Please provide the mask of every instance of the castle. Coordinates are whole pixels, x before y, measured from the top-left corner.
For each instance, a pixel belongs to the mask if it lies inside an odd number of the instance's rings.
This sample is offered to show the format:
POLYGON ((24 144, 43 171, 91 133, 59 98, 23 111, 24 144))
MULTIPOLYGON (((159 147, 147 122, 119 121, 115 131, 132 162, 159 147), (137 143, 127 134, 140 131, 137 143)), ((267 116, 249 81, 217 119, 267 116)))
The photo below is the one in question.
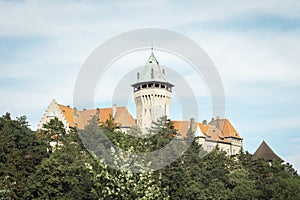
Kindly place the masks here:
MULTIPOLYGON (((157 121, 160 117, 165 116, 169 117, 169 109, 172 97, 172 90, 175 86, 166 80, 165 74, 165 70, 160 68, 160 66, 152 50, 150 56, 146 63, 142 72, 137 74, 137 81, 132 85, 134 94, 134 99, 136 106, 136 119, 129 113, 126 107, 118 107, 115 105, 109 108, 85 109, 81 110, 60 104, 53 100, 51 102, 38 125, 38 129, 42 129, 43 124, 47 123, 50 119, 56 117, 63 122, 65 129, 69 130, 71 126, 82 130, 88 123, 91 118, 96 114, 99 118, 99 122, 105 122, 111 116, 119 126, 122 132, 126 132, 130 127, 137 126, 143 131, 144 131, 151 127, 153 121, 157 121)), ((220 119, 218 116, 215 120, 214 118, 208 123, 205 119, 202 123, 198 122, 193 122, 192 129, 197 142, 202 145, 203 149, 207 151, 211 151, 217 146, 229 155, 233 155, 239 153, 242 147, 242 139, 239 134, 232 125, 228 119, 220 119)), ((181 136, 178 138, 185 138, 191 124, 190 121, 179 121, 173 120, 174 126, 179 132, 181 136)))

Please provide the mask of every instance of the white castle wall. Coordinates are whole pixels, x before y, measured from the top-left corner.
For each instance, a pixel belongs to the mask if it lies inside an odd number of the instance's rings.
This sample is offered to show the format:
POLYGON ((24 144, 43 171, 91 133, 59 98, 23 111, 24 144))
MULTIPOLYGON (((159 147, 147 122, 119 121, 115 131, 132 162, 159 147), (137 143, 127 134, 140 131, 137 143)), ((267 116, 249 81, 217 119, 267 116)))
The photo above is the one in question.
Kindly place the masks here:
POLYGON ((172 94, 171 91, 164 88, 159 88, 152 86, 154 87, 151 87, 143 88, 134 92, 134 98, 136 106, 136 111, 137 125, 142 128, 150 128, 152 124, 152 121, 157 121, 157 119, 163 116, 165 116, 169 117, 169 109, 171 101, 172 94))
POLYGON ((234 155, 238 154, 241 150, 242 146, 242 141, 240 140, 233 143, 226 143, 215 141, 206 140, 205 138, 198 138, 196 141, 199 143, 197 144, 201 144, 204 150, 208 152, 212 151, 214 149, 218 146, 218 147, 221 151, 225 151, 227 155, 234 155))
POLYGON ((49 121, 55 117, 56 117, 64 124, 64 128, 68 131, 69 131, 69 124, 67 120, 66 120, 62 111, 57 104, 57 102, 53 99, 47 108, 41 120, 38 125, 37 129, 43 129, 43 124, 45 124, 49 122, 49 121))

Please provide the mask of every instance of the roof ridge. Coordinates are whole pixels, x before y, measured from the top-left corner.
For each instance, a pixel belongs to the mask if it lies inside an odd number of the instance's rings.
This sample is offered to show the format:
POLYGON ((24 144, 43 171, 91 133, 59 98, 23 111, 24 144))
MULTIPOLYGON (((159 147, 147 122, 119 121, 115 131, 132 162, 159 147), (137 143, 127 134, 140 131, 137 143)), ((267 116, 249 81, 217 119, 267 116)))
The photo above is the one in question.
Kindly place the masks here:
POLYGON ((277 158, 278 159, 282 160, 271 148, 264 140, 263 141, 257 149, 253 155, 253 157, 256 161, 259 158, 263 158, 267 160, 272 160, 277 158))

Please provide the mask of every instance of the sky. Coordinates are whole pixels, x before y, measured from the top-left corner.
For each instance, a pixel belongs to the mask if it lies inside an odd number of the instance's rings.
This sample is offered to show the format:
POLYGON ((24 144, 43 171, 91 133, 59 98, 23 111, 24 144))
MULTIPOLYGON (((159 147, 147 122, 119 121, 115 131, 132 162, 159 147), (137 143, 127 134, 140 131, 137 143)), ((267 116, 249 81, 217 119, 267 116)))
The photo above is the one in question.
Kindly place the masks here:
MULTIPOLYGON (((72 106, 75 81, 83 63, 95 48, 112 37, 124 32, 142 28, 156 28, 172 30, 188 37, 200 45, 214 63, 222 79, 226 98, 226 116, 231 122, 243 138, 244 148, 252 154, 264 139, 282 159, 291 163, 300 171, 300 18, 300 1, 294 1, 174 1, 54 1, 0 1, 0 115, 9 111, 14 118, 25 114, 34 130, 52 98, 59 103, 72 106)), ((99 107, 111 106, 108 97, 128 70, 135 70, 146 62, 150 52, 134 52, 115 62, 107 73, 105 86, 95 94, 95 101, 99 107)), ((181 73, 194 89, 197 94, 200 109, 199 118, 208 120, 212 117, 210 97, 201 79, 179 58, 161 51, 154 51, 161 64, 181 73)), ((126 102, 130 111, 134 114, 134 105, 130 95, 126 102)), ((177 107, 174 99, 172 115, 176 118, 177 107)))

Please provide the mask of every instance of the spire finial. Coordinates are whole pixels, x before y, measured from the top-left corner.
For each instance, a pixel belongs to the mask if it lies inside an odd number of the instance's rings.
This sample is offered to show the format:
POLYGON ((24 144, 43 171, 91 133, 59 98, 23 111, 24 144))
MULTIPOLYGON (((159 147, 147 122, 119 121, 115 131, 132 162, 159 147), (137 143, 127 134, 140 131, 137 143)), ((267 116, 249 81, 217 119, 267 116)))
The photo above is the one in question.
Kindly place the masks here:
POLYGON ((153 54, 153 43, 151 41, 151 51, 153 54))

